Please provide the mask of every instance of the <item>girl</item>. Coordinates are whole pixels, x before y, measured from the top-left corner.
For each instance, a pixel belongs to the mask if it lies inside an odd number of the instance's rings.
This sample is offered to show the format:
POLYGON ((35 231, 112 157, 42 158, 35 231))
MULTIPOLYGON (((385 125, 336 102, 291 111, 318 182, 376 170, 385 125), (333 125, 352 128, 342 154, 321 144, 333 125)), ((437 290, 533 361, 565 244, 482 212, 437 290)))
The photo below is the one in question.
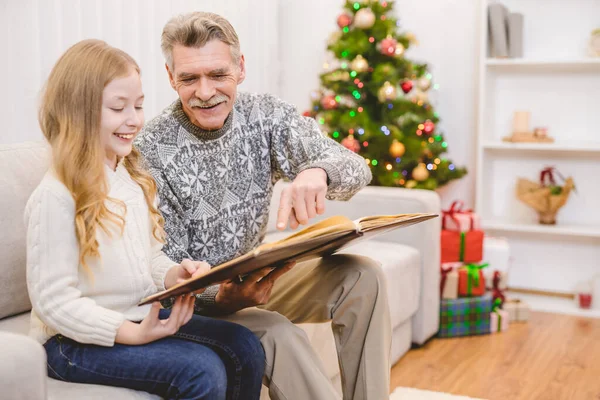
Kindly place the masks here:
POLYGON ((150 175, 140 167, 139 156, 131 144, 144 123, 142 106, 143 100, 139 67, 129 55, 98 40, 85 40, 68 49, 53 68, 46 85, 39 114, 41 128, 52 149, 51 168, 33 193, 26 207, 27 241, 27 280, 32 309, 30 334, 43 343, 47 353, 48 374, 53 378, 66 381, 117 386, 146 391, 171 399, 258 399, 264 367, 264 355, 260 342, 248 329, 236 324, 193 315, 194 295, 179 297, 171 310, 160 309, 159 303, 138 308, 137 303, 147 295, 168 288, 183 279, 205 273, 208 265, 187 260, 178 265, 162 253, 163 221, 156 208, 156 186, 150 175))

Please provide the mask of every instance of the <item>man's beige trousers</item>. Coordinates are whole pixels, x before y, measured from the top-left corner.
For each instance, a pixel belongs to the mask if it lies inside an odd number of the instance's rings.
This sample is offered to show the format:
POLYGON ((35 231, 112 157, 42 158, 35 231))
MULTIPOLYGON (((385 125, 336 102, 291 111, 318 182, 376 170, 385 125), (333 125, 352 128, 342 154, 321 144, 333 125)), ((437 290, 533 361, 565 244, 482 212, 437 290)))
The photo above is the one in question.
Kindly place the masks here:
POLYGON ((325 258, 301 263, 278 279, 273 289, 269 302, 259 308, 250 308, 222 318, 246 326, 260 338, 266 354, 265 382, 272 400, 326 400, 339 399, 339 395, 326 375, 322 362, 311 346, 304 331, 293 324, 326 322, 331 320, 340 366, 344 400, 381 400, 389 398, 391 326, 385 277, 379 265, 369 258, 352 255, 334 255, 325 258))

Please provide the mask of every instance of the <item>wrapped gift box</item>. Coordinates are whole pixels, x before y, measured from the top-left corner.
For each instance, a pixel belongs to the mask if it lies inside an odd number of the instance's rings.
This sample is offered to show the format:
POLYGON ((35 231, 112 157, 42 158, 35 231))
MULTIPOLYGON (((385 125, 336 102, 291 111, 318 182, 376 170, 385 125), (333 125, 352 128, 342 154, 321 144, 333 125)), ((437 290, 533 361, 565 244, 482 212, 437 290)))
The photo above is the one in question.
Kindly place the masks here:
POLYGON ((469 209, 467 210, 463 209, 463 203, 460 201, 455 201, 448 210, 442 210, 442 229, 447 230, 463 232, 476 230, 480 230, 480 216, 469 209))
POLYGON ((482 260, 489 263, 490 267, 484 272, 488 286, 491 290, 493 271, 500 271, 504 277, 500 287, 502 290, 506 290, 509 270, 510 266, 510 249, 508 241, 506 238, 492 237, 486 236, 483 241, 483 253, 482 260))
POLYGON ((488 266, 484 264, 479 265, 475 264, 466 264, 458 270, 459 279, 458 288, 458 293, 460 297, 466 297, 481 296, 485 294, 486 290, 485 280, 482 269, 488 266))
POLYGON ((483 231, 456 232, 458 231, 441 230, 441 263, 454 262, 480 262, 483 258, 483 241, 484 235, 483 231))
POLYGON ((502 306, 503 310, 508 312, 510 322, 523 321, 529 320, 530 312, 530 308, 528 304, 518 299, 507 299, 502 306))
POLYGON ((464 263, 456 262, 458 263, 446 263, 442 264, 441 269, 441 280, 440 284, 441 298, 444 299, 454 299, 458 298, 458 291, 459 279, 458 270, 464 263))
POLYGON ((492 309, 492 299, 490 295, 479 297, 451 299, 441 301, 440 306, 440 329, 438 333, 438 337, 455 337, 486 334, 490 334, 490 316, 492 309))
POLYGON ((510 319, 509 312, 501 309, 497 309, 490 314, 490 328, 492 333, 495 333, 508 330, 510 319))

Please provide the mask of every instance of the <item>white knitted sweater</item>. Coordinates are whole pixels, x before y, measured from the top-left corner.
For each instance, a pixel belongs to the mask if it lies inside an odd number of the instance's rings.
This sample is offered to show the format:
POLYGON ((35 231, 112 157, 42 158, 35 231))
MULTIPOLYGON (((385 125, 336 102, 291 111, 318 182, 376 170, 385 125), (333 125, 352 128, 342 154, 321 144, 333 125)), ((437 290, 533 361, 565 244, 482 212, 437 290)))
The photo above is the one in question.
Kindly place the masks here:
MULTIPOLYGON (((105 167, 109 186, 109 197, 121 200, 126 204, 125 225, 122 236, 119 228, 110 223, 112 238, 99 229, 96 234, 101 257, 88 260, 93 277, 79 264, 79 249, 75 231, 75 204, 70 191, 49 171, 31 196, 25 210, 25 221, 27 229, 27 286, 32 305, 30 335, 42 343, 58 333, 80 342, 112 347, 118 329, 124 320, 140 321, 148 314, 150 306, 137 307, 138 302, 144 297, 164 289, 164 278, 169 268, 176 264, 162 252, 162 244, 153 237, 150 216, 141 187, 131 178, 124 165, 119 164, 115 172, 105 167)), ((121 210, 114 202, 107 201, 108 207, 115 212, 121 210)))

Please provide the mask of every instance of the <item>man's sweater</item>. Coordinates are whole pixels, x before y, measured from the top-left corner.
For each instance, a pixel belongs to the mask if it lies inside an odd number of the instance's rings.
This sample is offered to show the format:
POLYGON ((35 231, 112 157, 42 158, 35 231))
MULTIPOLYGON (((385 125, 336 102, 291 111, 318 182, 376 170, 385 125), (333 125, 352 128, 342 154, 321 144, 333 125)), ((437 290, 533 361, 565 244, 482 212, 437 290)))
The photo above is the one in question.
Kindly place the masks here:
MULTIPOLYGON (((114 172, 105 166, 109 188, 108 197, 123 201, 127 207, 123 232, 114 224, 108 223, 111 233, 111 238, 101 229, 97 229, 96 234, 101 258, 91 258, 87 260, 90 273, 83 269, 79 262, 79 247, 75 230, 75 205, 72 195, 66 187, 52 172, 48 172, 31 196, 25 210, 25 221, 27 228, 27 285, 32 306, 30 335, 41 343, 59 333, 81 343, 88 343, 103 346, 112 346, 119 328, 124 320, 139 321, 146 317, 150 309, 149 305, 138 307, 138 302, 143 298, 164 289, 164 281, 167 271, 176 264, 161 251, 162 244, 153 237, 149 211, 141 187, 133 180, 124 166, 120 163, 114 172)), ((110 210, 123 215, 122 207, 108 200, 107 205, 110 210)))
MULTIPOLYGON (((328 181, 327 199, 347 200, 371 181, 371 174, 365 160, 324 135, 314 119, 301 116, 292 105, 270 95, 239 93, 232 112, 221 129, 214 131, 205 131, 192 124, 181 108, 181 101, 177 100, 159 115, 146 124, 136 140, 136 146, 145 158, 147 167, 156 180, 159 189, 160 209, 166 221, 167 243, 164 250, 169 257, 178 262, 185 258, 205 261, 214 266, 253 250, 264 239, 274 183, 283 178, 293 180, 301 171, 311 168, 322 168, 327 173, 328 181)), ((211 303, 218 290, 213 286, 200 297, 200 302, 211 303)))

